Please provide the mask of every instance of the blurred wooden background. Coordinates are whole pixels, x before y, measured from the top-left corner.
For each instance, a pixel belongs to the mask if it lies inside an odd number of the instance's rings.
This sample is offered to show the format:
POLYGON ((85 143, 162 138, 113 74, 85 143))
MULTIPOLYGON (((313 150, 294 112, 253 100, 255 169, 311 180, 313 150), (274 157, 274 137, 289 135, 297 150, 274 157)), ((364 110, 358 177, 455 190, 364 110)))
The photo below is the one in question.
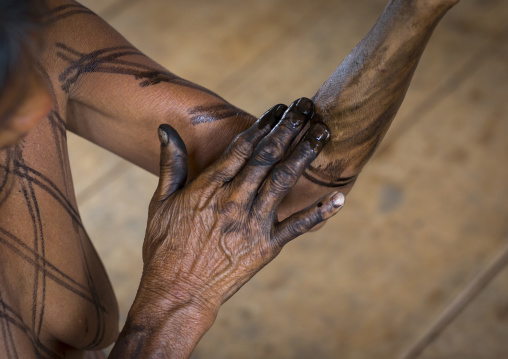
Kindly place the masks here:
MULTIPOLYGON (((342 212, 320 231, 306 235, 287 246, 280 256, 234 296, 222 309, 215 324, 196 349, 193 358, 396 358, 438 315, 508 241, 508 2, 504 0, 464 0, 442 20, 428 46, 403 106, 381 148, 360 177, 342 212)), ((97 12, 137 47, 178 75, 212 89, 236 105, 258 116, 273 104, 311 95, 367 32, 384 8, 385 0, 246 0, 173 0, 85 0, 81 2, 97 12)), ((69 134, 69 145, 76 190, 82 217, 112 279, 124 319, 137 288, 141 269, 141 246, 145 231, 147 206, 157 182, 155 177, 75 136, 69 134)), ((507 267, 424 353, 422 358, 508 358, 508 271, 507 267)))

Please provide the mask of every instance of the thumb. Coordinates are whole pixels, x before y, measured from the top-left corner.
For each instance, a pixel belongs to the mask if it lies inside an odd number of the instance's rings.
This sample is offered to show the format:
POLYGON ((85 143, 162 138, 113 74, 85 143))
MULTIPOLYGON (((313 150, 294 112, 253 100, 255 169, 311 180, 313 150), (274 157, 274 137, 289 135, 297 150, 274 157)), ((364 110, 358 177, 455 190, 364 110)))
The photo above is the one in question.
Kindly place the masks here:
POLYGON ((158 129, 158 134, 161 145, 160 162, 160 173, 158 186, 155 192, 153 199, 160 202, 164 201, 173 193, 184 186, 187 180, 188 168, 188 157, 186 147, 182 139, 174 128, 167 124, 161 124, 158 129))

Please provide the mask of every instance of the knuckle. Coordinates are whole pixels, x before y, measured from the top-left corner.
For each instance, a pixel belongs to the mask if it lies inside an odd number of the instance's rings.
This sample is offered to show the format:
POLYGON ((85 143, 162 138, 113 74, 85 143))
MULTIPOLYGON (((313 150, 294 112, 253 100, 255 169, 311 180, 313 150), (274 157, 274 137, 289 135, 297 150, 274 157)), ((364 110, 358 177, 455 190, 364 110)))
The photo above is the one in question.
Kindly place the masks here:
POLYGON ((295 156, 299 159, 306 161, 312 160, 316 158, 318 154, 317 151, 313 150, 312 146, 309 141, 306 141, 299 143, 296 147, 294 151, 295 156))
POLYGON ((256 164, 261 165, 272 165, 276 163, 282 159, 284 153, 285 147, 281 140, 276 139, 272 139, 266 143, 262 143, 261 147, 260 147, 256 154, 255 160, 256 164))
POLYGON ((231 152, 233 156, 241 158, 244 158, 249 157, 253 150, 253 145, 249 139, 249 134, 245 132, 239 135, 238 135, 233 144, 231 148, 231 152))
POLYGON ((218 213, 228 218, 240 218, 240 217, 242 213, 240 209, 240 205, 235 201, 226 201, 218 206, 218 213))
POLYGON ((325 220, 325 214, 326 209, 322 209, 324 208, 318 204, 318 207, 316 211, 315 209, 310 219, 312 222, 312 226, 314 226, 321 222, 325 220))
POLYGON ((288 230, 289 234, 293 237, 296 237, 301 235, 308 231, 308 229, 312 227, 311 219, 307 217, 299 220, 288 225, 288 230))
POLYGON ((273 169, 271 179, 273 187, 276 189, 285 191, 290 189, 296 182, 299 174, 296 169, 291 166, 285 165, 280 165, 273 169))
POLYGON ((286 183, 282 183, 278 181, 271 180, 270 186, 269 189, 269 196, 274 197, 274 196, 278 196, 282 193, 285 193, 290 190, 291 186, 286 183))

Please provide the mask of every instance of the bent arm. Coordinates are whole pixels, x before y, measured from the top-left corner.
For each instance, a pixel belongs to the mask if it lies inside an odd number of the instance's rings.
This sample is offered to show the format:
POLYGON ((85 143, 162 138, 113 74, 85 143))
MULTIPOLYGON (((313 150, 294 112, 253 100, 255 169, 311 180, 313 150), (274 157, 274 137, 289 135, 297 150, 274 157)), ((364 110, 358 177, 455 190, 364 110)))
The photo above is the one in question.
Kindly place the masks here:
POLYGON ((46 20, 48 26, 46 48, 42 62, 47 69, 57 97, 64 96, 65 102, 62 117, 66 118, 68 129, 89 140, 158 175, 158 146, 153 140, 153 134, 161 123, 170 124, 179 132, 187 145, 189 152, 190 169, 189 173, 192 178, 217 158, 237 134, 248 128, 255 118, 230 104, 212 91, 178 77, 144 55, 99 17, 85 7, 68 0, 50 0, 50 12, 46 20))
MULTIPOLYGON (((85 14, 74 18, 72 23, 65 20, 54 26, 63 26, 67 31, 54 31, 61 37, 55 41, 60 86, 68 92, 68 129, 158 175, 157 158, 158 148, 150 136, 160 123, 169 123, 180 133, 188 148, 190 165, 189 176, 194 177, 217 158, 236 135, 254 122, 254 118, 210 91, 180 78, 166 70, 139 52, 99 17, 85 14), (89 32, 83 35, 83 28, 87 28, 89 32)), ((314 96, 318 118, 328 124, 331 130, 332 138, 326 149, 309 168, 294 190, 288 195, 280 209, 282 218, 311 203, 317 198, 337 187, 345 193, 349 192, 362 168, 370 158, 387 131, 402 102, 424 48, 439 20, 459 0, 391 0, 373 28, 337 68, 314 96), (303 197, 297 193, 307 193, 303 197)))

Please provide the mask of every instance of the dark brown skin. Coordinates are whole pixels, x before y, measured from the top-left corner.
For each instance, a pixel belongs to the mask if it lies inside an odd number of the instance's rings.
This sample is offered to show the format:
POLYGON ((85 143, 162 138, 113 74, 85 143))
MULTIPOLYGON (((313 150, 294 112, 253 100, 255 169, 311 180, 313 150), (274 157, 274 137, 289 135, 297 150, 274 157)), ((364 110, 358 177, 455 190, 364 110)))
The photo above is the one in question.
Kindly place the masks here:
POLYGON ((447 10, 460 0, 435 1, 407 0, 391 0, 374 26, 366 36, 343 61, 313 97, 319 116, 330 128, 332 135, 331 140, 318 160, 314 162, 307 172, 309 179, 328 187, 346 186, 353 181, 368 161, 383 138, 402 103, 420 58, 435 27, 447 10))
POLYGON ((323 194, 330 189, 338 189, 345 194, 349 193, 362 169, 371 157, 385 135, 402 103, 420 58, 434 29, 446 12, 460 0, 390 0, 377 22, 364 38, 341 63, 313 97, 315 102, 317 115, 312 122, 322 121, 330 127, 331 139, 324 151, 311 165, 293 191, 284 200, 284 206, 279 211, 282 218, 289 214, 287 208, 292 209, 310 204, 314 198, 323 194), (309 194, 305 199, 296 194, 303 189, 309 194))
POLYGON ((275 257, 286 243, 338 212, 345 198, 338 192, 333 192, 311 206, 279 223, 277 219, 277 208, 285 195, 293 186, 306 168, 316 157, 330 137, 327 127, 321 123, 313 125, 295 149, 282 161, 291 143, 313 113, 312 103, 305 98, 292 105, 280 119, 285 106, 281 105, 274 107, 249 129, 237 137, 220 159, 185 187, 186 175, 186 150, 177 133, 168 124, 159 128, 161 144, 161 174, 158 187, 150 204, 148 225, 143 249, 144 271, 136 300, 130 312, 128 321, 110 357, 115 358, 149 358, 158 355, 169 358, 185 358, 191 353, 200 338, 212 324, 221 305, 256 273, 275 257))
POLYGON ((349 192, 357 176, 385 134, 402 101, 419 58, 437 22, 457 0, 392 0, 370 33, 341 64, 314 97, 317 107, 313 117, 311 103, 302 99, 305 110, 298 111, 295 104, 269 136, 267 124, 275 124, 286 107, 276 107, 250 128, 255 119, 211 92, 176 76, 146 57, 90 11, 68 0, 49 0, 52 12, 47 18, 46 48, 37 70, 50 89, 54 105, 49 115, 21 143, 0 152, 0 323, 0 353, 9 358, 81 358, 111 343, 118 336, 118 309, 107 275, 82 225, 76 204, 66 147, 65 130, 72 131, 162 177, 150 207, 150 216, 143 250, 144 272, 138 295, 111 357, 187 357, 206 330, 212 325, 220 305, 279 252, 285 243, 338 211, 331 203, 331 191, 349 192), (323 120, 330 130, 330 141, 319 157, 314 160, 328 137, 324 125, 312 126, 312 134, 277 165, 293 139, 305 126, 303 118, 312 124, 323 120), (161 128, 162 147, 154 139, 160 124, 170 124, 161 128), (247 129, 232 145, 228 146, 237 134, 247 129), (297 181, 309 163, 313 166, 297 181), (187 176, 193 181, 182 188, 187 176))

